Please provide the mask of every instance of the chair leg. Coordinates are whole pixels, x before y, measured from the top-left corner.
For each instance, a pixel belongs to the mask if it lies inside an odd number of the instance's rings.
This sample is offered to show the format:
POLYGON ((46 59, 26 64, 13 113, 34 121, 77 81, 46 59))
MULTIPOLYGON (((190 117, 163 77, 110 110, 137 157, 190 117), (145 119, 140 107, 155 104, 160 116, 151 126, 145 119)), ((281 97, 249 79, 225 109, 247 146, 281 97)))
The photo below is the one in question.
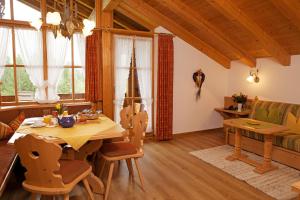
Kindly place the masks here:
POLYGON ((144 182, 140 167, 139 168, 138 160, 137 159, 139 158, 134 158, 135 163, 138 173, 141 184, 143 191, 145 191, 144 188, 144 182))
POLYGON ((131 159, 126 159, 126 162, 129 173, 132 177, 134 177, 134 173, 132 164, 131 159))
POLYGON ((107 161, 104 159, 103 158, 103 163, 100 169, 99 176, 97 177, 101 178, 103 174, 105 167, 107 161))
POLYGON ((30 199, 32 200, 36 200, 37 196, 35 193, 31 193, 30 199))
POLYGON ((113 160, 110 164, 109 172, 107 181, 105 195, 104 200, 107 200, 108 198, 108 196, 109 192, 112 179, 113 172, 115 163, 114 162, 113 160))
POLYGON ((83 178, 83 183, 85 187, 86 191, 87 190, 89 197, 90 200, 94 200, 94 196, 92 192, 88 182, 86 178, 84 180, 83 178))
POLYGON ((69 194, 65 194, 64 196, 64 200, 69 200, 69 194))

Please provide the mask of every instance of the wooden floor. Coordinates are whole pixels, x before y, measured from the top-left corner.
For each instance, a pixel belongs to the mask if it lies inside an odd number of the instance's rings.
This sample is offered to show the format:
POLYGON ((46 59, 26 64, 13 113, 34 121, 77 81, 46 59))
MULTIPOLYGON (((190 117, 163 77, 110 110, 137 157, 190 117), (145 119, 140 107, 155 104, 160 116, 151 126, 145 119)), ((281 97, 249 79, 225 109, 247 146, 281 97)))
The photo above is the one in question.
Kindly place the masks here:
MULTIPOLYGON (((134 181, 129 176, 125 162, 121 162, 121 164, 117 166, 115 170, 109 199, 114 200, 207 200, 220 200, 224 199, 233 200, 252 200, 256 199, 263 200, 273 199, 272 198, 247 184, 200 160, 188 153, 191 151, 208 148, 224 144, 224 137, 222 131, 207 131, 205 132, 193 133, 176 135, 174 140, 165 142, 148 141, 145 145, 145 156, 140 161, 145 181, 145 193, 141 189, 137 174, 136 172, 134 181)), ((19 188, 18 189, 8 190, 2 199, 27 199, 29 195, 19 188)), ((71 200, 85 199, 79 186, 72 194, 71 200)), ((102 197, 94 196, 98 199, 102 199, 102 197)))

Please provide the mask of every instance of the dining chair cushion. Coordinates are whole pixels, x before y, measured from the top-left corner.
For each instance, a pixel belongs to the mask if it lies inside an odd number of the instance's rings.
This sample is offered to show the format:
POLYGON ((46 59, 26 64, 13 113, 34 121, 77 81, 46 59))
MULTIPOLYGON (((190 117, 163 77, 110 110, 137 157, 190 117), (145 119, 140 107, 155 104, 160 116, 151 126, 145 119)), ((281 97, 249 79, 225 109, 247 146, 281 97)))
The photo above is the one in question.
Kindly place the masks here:
POLYGON ((138 153, 136 148, 133 144, 125 142, 117 142, 115 143, 104 143, 102 147, 101 148, 101 152, 106 156, 112 157, 116 156, 129 155, 138 153))
POLYGON ((56 172, 54 173, 59 174, 62 176, 63 183, 66 184, 70 183, 85 172, 90 168, 90 165, 84 161, 78 160, 61 160, 59 161, 60 165, 60 169, 56 172))

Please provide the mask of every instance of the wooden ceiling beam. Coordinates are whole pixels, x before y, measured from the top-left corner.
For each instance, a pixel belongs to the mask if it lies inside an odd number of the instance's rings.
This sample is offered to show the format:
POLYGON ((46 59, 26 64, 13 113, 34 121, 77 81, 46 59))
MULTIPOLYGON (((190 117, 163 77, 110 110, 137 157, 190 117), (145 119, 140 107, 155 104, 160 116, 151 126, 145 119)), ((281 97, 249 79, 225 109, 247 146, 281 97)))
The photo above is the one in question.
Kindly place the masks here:
POLYGON ((150 24, 137 16, 129 11, 120 6, 119 5, 116 9, 117 11, 131 19, 137 23, 150 30, 152 30, 156 27, 154 25, 150 24))
POLYGON ((77 2, 87 8, 88 8, 92 11, 94 8, 88 4, 80 0, 76 0, 76 2, 77 2))
POLYGON ((291 22, 300 30, 300 15, 299 11, 295 5, 295 3, 298 3, 299 5, 299 1, 297 0, 270 0, 275 7, 291 22))
MULTIPOLYGON (((82 13, 82 12, 78 10, 77 12, 79 13, 77 14, 82 16, 82 18, 86 18, 90 17, 86 15, 88 14, 82 13)), ((64 2, 63 2, 60 0, 56 0, 56 2, 62 6, 64 6, 64 2)), ((71 9, 74 11, 72 12, 75 12, 75 8, 71 9)), ((51 7, 47 5, 47 7, 50 7, 51 9, 51 7)), ((52 7, 53 9, 55 8, 53 7, 52 7)))
POLYGON ((105 11, 112 11, 123 1, 121 0, 103 0, 102 3, 102 10, 105 11))
POLYGON ((223 66, 227 68, 230 68, 230 64, 231 60, 223 54, 214 48, 207 44, 191 33, 183 28, 175 22, 158 11, 142 0, 126 0, 126 4, 136 10, 140 12, 140 13, 156 23, 164 27, 188 43, 207 55, 214 60, 223 66))
POLYGON ((122 2, 121 2, 118 7, 119 7, 125 10, 129 13, 133 13, 131 14, 134 15, 138 17, 140 19, 144 21, 149 24, 150 24, 155 27, 158 27, 158 24, 141 14, 139 13, 141 12, 139 12, 130 6, 129 6, 126 4, 122 2))
POLYGON ((113 22, 117 24, 127 30, 133 30, 135 29, 125 24, 119 20, 117 19, 113 19, 113 22))
POLYGON ((250 18, 230 0, 206 0, 210 5, 216 9, 226 17, 245 29, 250 33, 263 45, 264 49, 268 52, 275 58, 283 65, 287 66, 290 65, 291 59, 291 57, 287 51, 276 41, 258 25, 250 18))
POLYGON ((175 13, 176 13, 187 22, 189 22, 196 27, 200 27, 203 30, 207 31, 210 35, 210 37, 216 38, 219 41, 228 49, 234 53, 243 63, 251 67, 255 67, 256 65, 256 59, 245 50, 240 47, 240 45, 226 37, 223 32, 222 32, 216 28, 209 22, 198 12, 195 10, 191 8, 180 0, 175 0, 171 1, 167 0, 160 0, 160 3, 163 4, 175 13))

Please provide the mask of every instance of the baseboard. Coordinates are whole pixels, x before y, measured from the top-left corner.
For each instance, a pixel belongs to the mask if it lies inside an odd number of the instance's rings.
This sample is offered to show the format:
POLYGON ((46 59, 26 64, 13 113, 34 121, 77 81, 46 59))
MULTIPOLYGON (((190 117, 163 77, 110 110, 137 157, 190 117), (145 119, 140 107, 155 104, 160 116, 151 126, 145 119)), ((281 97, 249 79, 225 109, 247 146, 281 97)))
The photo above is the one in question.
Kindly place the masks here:
POLYGON ((201 130, 196 131, 186 132, 177 133, 173 134, 174 136, 178 135, 187 134, 197 134, 201 133, 214 132, 218 131, 223 132, 223 127, 219 127, 221 128, 216 128, 201 130))

